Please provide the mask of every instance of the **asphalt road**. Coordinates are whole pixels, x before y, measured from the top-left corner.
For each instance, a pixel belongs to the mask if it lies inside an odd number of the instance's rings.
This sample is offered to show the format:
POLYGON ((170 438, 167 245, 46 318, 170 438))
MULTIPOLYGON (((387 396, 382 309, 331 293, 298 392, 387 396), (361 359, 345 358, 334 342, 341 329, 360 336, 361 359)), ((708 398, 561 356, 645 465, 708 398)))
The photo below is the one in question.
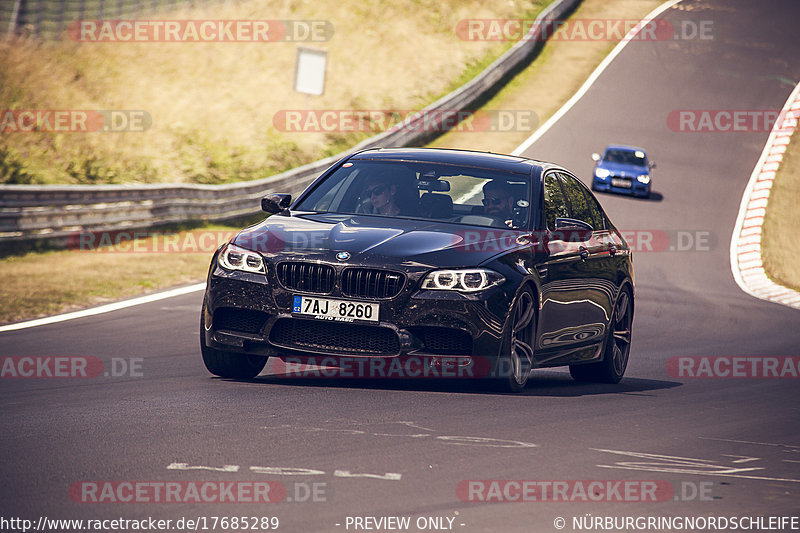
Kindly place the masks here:
POLYGON ((626 230, 664 231, 671 235, 701 235, 703 244, 688 251, 639 252, 635 257, 637 291, 633 346, 627 376, 619 386, 579 384, 562 371, 536 371, 522 396, 461 390, 461 382, 291 379, 268 373, 248 383, 213 378, 204 371, 198 349, 199 293, 63 323, 0 334, 0 354, 7 356, 94 356, 103 361, 106 373, 134 362, 135 375, 72 379, 2 379, 0 430, 0 517, 113 519, 248 516, 277 516, 283 531, 347 531, 347 516, 409 516, 415 532, 417 517, 441 517, 457 531, 557 531, 553 520, 564 517, 571 532, 573 516, 800 516, 800 388, 798 379, 695 379, 670 376, 666 363, 675 356, 800 356, 800 312, 754 299, 737 288, 730 271, 728 246, 742 193, 768 133, 675 132, 666 125, 670 111, 685 109, 780 109, 800 75, 800 4, 794 0, 682 2, 662 15, 674 23, 712 21, 713 39, 630 43, 576 106, 526 153, 535 157, 558 161, 587 179, 591 171, 590 153, 612 142, 641 144, 657 162, 652 201, 600 194, 601 201, 617 225, 626 230), (83 481, 281 481, 294 501, 271 504, 223 503, 83 503, 70 496, 70 486, 83 481), (462 480, 658 480, 674 487, 675 496, 658 502, 561 502, 489 503, 462 501, 456 488, 462 480), (297 502, 316 483, 317 501, 297 502))

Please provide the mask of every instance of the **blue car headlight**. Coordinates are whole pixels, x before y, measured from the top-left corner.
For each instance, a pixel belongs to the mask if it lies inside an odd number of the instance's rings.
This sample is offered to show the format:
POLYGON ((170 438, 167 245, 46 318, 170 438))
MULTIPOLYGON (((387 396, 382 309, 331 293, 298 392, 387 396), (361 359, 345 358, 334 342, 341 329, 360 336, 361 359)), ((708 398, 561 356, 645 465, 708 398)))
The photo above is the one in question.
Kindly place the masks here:
POLYGON ((606 178, 610 175, 610 171, 605 169, 600 168, 596 168, 598 169, 595 169, 595 177, 602 179, 606 178))
POLYGON ((651 178, 648 174, 641 174, 643 175, 638 175, 636 179, 641 183, 643 184, 647 184, 649 183, 651 178))

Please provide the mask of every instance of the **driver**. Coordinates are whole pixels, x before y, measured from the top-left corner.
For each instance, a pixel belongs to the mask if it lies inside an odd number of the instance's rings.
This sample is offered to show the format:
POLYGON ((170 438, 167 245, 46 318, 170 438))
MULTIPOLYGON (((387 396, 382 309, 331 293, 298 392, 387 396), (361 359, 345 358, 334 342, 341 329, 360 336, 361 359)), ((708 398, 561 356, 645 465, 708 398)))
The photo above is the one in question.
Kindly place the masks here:
POLYGON ((381 177, 370 177, 365 186, 361 197, 369 200, 372 207, 373 213, 392 216, 400 214, 400 209, 396 202, 397 189, 396 185, 381 177))
POLYGON ((482 201, 484 206, 484 212, 488 215, 492 216, 501 220, 507 225, 511 225, 513 214, 513 207, 515 202, 511 188, 507 182, 503 180, 496 179, 486 183, 483 188, 483 193, 484 197, 482 201))

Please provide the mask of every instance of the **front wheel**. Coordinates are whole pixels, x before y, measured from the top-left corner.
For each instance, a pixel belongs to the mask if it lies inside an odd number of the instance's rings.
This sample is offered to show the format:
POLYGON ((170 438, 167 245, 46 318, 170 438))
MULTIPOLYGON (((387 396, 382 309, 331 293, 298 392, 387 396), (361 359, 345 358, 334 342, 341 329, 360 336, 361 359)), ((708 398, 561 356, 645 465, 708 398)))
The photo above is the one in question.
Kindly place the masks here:
POLYGON ((495 384, 497 389, 509 392, 521 392, 526 386, 533 364, 536 321, 536 303, 533 293, 529 288, 525 288, 519 294, 514 302, 502 350, 495 369, 495 384))
POLYGON ((628 362, 630 349, 633 314, 633 303, 629 291, 626 287, 620 294, 617 300, 607 334, 603 358, 601 362, 579 365, 573 365, 569 367, 571 376, 576 380, 581 381, 609 383, 616 384, 623 378, 628 362))
POLYGON ((215 349, 206 345, 205 338, 205 305, 201 313, 200 330, 200 341, 202 358, 206 368, 210 373, 224 378, 241 379, 249 379, 255 377, 263 370, 268 358, 263 356, 230 352, 215 349))

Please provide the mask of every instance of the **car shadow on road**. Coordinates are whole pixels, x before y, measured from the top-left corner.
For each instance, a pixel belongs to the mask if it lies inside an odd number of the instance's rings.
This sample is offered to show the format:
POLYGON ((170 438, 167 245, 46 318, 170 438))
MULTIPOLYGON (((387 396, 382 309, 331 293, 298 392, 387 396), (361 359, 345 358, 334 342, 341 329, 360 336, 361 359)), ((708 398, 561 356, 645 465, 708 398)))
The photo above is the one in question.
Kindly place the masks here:
POLYGON ((636 198, 637 200, 653 202, 659 202, 663 201, 664 197, 663 194, 660 193, 656 191, 651 191, 649 197, 645 198, 636 198))
POLYGON ((568 373, 551 373, 544 376, 537 376, 535 372, 530 378, 525 389, 521 394, 529 396, 574 397, 608 394, 623 394, 647 396, 649 392, 677 387, 684 384, 679 382, 638 378, 624 378, 619 384, 592 383, 575 381, 568 373))
POLYGON ((557 373, 549 372, 545 375, 539 375, 535 372, 530 378, 524 391, 517 393, 498 392, 488 380, 476 379, 472 380, 449 378, 422 378, 400 379, 389 378, 319 377, 300 377, 295 375, 277 374, 265 374, 249 380, 223 380, 228 381, 247 382, 259 385, 278 385, 282 386, 372 390, 416 391, 492 395, 567 397, 574 397, 609 394, 647 395, 648 392, 677 387, 683 384, 679 382, 636 378, 624 378, 619 384, 588 383, 575 381, 566 373, 557 373))
POLYGON ((620 194, 614 192, 598 191, 594 191, 594 194, 601 197, 604 196, 619 197, 623 198, 627 197, 633 200, 644 202, 662 202, 664 198, 663 194, 659 192, 655 191, 651 191, 648 197, 643 197, 620 194))

